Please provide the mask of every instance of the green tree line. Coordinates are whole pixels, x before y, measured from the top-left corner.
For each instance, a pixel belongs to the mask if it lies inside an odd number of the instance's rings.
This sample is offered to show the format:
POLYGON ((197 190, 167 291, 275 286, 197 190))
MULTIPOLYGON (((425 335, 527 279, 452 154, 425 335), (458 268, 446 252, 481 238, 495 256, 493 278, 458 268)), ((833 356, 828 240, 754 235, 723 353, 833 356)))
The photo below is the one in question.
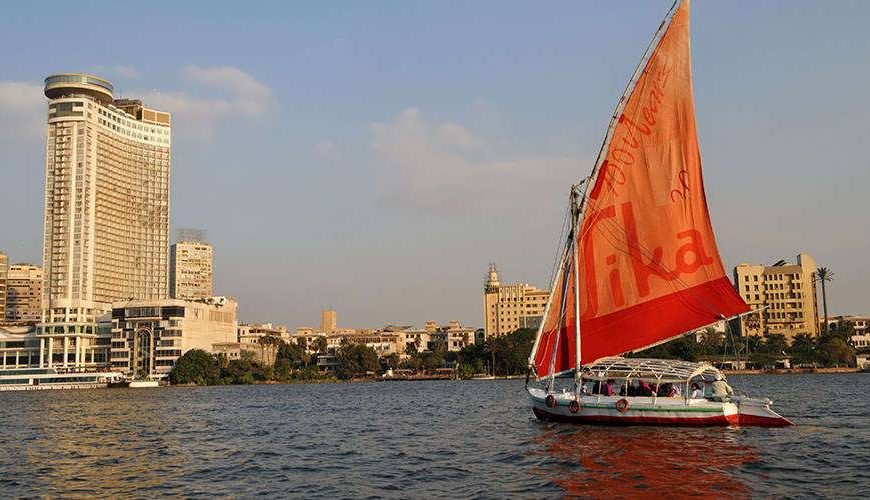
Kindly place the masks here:
POLYGON ((790 343, 782 334, 772 334, 764 336, 733 337, 708 329, 697 339, 693 336, 686 336, 634 354, 631 356, 679 359, 690 361, 711 360, 716 357, 739 357, 759 367, 773 367, 778 359, 790 358, 793 366, 810 365, 822 367, 849 366, 854 365, 856 351, 849 340, 854 333, 853 326, 845 323, 816 337, 804 333, 796 335, 790 343))

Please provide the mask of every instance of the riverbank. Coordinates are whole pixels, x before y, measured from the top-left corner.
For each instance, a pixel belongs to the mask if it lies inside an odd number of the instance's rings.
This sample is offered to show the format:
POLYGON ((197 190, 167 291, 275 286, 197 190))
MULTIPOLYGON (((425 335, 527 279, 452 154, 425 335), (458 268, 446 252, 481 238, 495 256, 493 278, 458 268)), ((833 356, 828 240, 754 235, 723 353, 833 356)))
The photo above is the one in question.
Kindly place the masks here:
POLYGON ((721 370, 725 375, 777 375, 800 374, 833 374, 856 373, 865 372, 861 369, 848 367, 833 367, 829 368, 819 367, 817 368, 793 368, 787 369, 783 368, 773 369, 756 369, 734 370, 721 370))

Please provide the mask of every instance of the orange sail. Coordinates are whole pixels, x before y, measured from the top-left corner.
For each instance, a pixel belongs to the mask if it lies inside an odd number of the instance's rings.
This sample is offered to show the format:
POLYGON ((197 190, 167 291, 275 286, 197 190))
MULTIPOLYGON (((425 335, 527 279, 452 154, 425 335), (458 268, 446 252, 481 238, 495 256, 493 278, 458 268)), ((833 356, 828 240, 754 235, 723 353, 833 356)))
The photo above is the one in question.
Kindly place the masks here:
POLYGON ((532 359, 538 377, 575 368, 576 295, 580 295, 580 364, 648 347, 716 321, 749 310, 725 275, 711 226, 704 191, 693 104, 689 25, 690 7, 688 0, 679 5, 636 79, 611 126, 600 160, 586 186, 581 220, 565 252, 532 359), (573 256, 577 254, 579 266, 574 266, 573 256))

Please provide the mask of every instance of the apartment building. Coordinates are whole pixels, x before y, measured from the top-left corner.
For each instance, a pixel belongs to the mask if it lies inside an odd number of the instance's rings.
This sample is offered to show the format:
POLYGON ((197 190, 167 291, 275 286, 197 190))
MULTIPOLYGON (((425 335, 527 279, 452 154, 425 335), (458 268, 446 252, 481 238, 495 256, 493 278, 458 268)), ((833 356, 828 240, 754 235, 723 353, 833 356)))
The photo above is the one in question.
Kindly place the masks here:
POLYGON ((486 338, 508 334, 520 328, 535 328, 539 325, 544 313, 549 295, 549 291, 540 289, 525 283, 501 285, 496 264, 490 264, 489 271, 485 284, 483 297, 484 317, 484 334, 486 338))
POLYGON ((170 262, 169 281, 170 297, 185 300, 204 299, 213 296, 213 249, 211 245, 203 241, 179 241, 172 245, 170 251, 170 262))
POLYGON ((41 319, 42 300, 43 273, 40 267, 25 263, 20 263, 9 266, 7 275, 6 296, 6 307, 5 318, 8 322, 37 324, 41 319))
POLYGON ((734 268, 734 283, 737 291, 755 313, 742 316, 740 324, 742 332, 747 335, 764 336, 774 334, 783 334, 789 341, 796 335, 804 333, 816 336, 820 333, 819 327, 816 288, 816 264, 809 254, 800 253, 796 258, 796 263, 790 264, 784 261, 780 261, 770 266, 742 263, 734 268))

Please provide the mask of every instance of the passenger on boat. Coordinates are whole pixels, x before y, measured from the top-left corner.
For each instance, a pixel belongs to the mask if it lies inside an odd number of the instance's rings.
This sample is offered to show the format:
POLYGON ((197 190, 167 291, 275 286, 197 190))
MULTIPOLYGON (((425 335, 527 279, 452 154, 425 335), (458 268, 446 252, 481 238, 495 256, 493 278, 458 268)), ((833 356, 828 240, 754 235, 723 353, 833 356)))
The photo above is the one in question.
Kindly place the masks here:
POLYGON ((661 383, 658 387, 655 394, 659 397, 668 397, 672 388, 673 384, 669 383, 661 383))
POLYGON ((730 400, 733 395, 733 390, 723 379, 721 375, 717 374, 716 379, 710 384, 711 390, 711 398, 715 401, 725 401, 730 400))
POLYGON ((639 380, 638 385, 635 396, 645 396, 650 397, 655 394, 653 389, 650 384, 643 380, 639 380))
POLYGON ((692 385, 691 399, 703 399, 704 397, 704 392, 703 390, 697 382, 693 382, 692 385))
POLYGON ((603 385, 600 381, 596 381, 593 387, 593 394, 598 394, 606 396, 613 396, 615 393, 613 387, 613 379, 608 379, 603 385))

